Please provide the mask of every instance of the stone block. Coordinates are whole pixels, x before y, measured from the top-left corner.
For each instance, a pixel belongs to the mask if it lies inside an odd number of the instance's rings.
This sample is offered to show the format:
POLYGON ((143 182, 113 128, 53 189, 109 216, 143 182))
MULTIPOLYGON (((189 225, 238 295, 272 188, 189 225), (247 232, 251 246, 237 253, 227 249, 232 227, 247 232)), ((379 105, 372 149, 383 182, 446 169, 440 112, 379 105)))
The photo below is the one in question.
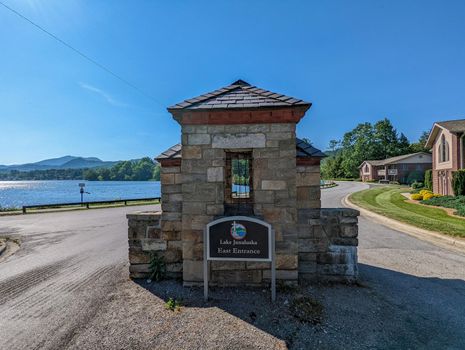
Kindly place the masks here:
POLYGON ((166 263, 173 263, 182 262, 182 251, 177 249, 169 249, 165 251, 164 251, 162 255, 166 263))
POLYGON ((200 146, 191 146, 183 145, 182 150, 182 156, 183 162, 188 159, 201 159, 202 157, 202 150, 200 146))
POLYGON ((281 180, 262 180, 261 183, 261 189, 264 190, 283 190, 287 189, 287 184, 285 181, 281 180))
POLYGON ((317 262, 313 261, 299 261, 299 273, 314 274, 317 272, 317 266, 318 266, 317 262))
POLYGON ((203 243, 198 243, 191 241, 184 241, 183 244, 183 259, 192 260, 203 260, 203 243))
POLYGON ((299 267, 302 261, 307 261, 316 262, 317 260, 318 253, 307 253, 299 252, 298 256, 299 258, 299 267))
POLYGON ((207 169, 207 181, 210 182, 224 182, 224 178, 223 167, 211 167, 207 169))
POLYGON ((165 185, 175 184, 175 174, 167 173, 163 173, 165 174, 160 174, 160 179, 162 186, 165 185))
POLYGON ((167 243, 165 240, 157 239, 145 238, 140 240, 141 242, 142 250, 145 251, 163 251, 167 249, 167 243))
POLYGON ((207 215, 211 215, 215 216, 224 215, 224 205, 222 204, 208 204, 207 207, 207 215))
POLYGON ((182 241, 201 242, 203 242, 203 230, 196 230, 186 229, 182 231, 182 241))
POLYGON ((356 225, 341 225, 341 233, 340 231, 341 237, 348 238, 356 238, 358 235, 358 226, 356 225))
POLYGON ((182 132, 183 134, 200 133, 207 133, 208 129, 206 125, 182 125, 182 132))
POLYGON ((181 231, 177 231, 171 230, 173 231, 162 231, 161 238, 162 239, 168 241, 177 241, 181 239, 181 231))
POLYGON ((150 254, 147 252, 142 251, 141 249, 131 248, 129 250, 129 260, 130 264, 149 264, 150 262, 150 254))
POLYGON ((260 148, 264 148, 266 145, 266 139, 265 134, 261 133, 238 133, 234 134, 219 134, 213 135, 212 148, 231 149, 239 149, 260 148))
MULTIPOLYGON (((206 203, 204 202, 186 202, 186 201, 182 203, 182 213, 185 214, 189 215, 196 214, 205 214, 206 212, 206 203)), ((201 197, 199 197, 200 201, 201 197)))
POLYGON ((163 166, 165 167, 161 167, 160 172, 161 174, 176 173, 180 173, 181 169, 180 166, 163 166))
POLYGON ((166 272, 182 272, 183 270, 183 263, 181 262, 177 262, 179 263, 170 263, 166 264, 166 272))
POLYGON ((199 282, 203 281, 203 261, 195 261, 184 258, 183 263, 183 280, 189 282, 199 282))
POLYGON ((300 187, 301 186, 319 186, 320 184, 320 174, 318 173, 297 173, 296 176, 296 186, 300 187))
POLYGON ((156 226, 148 226, 146 227, 145 238, 161 239, 161 229, 158 225, 156 226))
MULTIPOLYGON (((296 270, 276 270, 276 278, 280 280, 297 280, 298 278, 298 271, 296 270)), ((263 278, 266 279, 271 279, 271 271, 269 270, 264 270, 263 273, 263 278)))
POLYGON ((321 265, 317 265, 317 273, 320 275, 335 275, 348 276, 352 276, 356 275, 356 269, 354 265, 342 264, 325 264, 321 265))
POLYGON ((268 190, 267 191, 261 190, 256 190, 258 191, 254 191, 254 199, 256 203, 274 203, 274 191, 268 190))
POLYGON ((276 258, 276 268, 282 270, 292 270, 297 269, 298 265, 298 256, 296 255, 277 255, 276 258))
POLYGON ((181 212, 182 202, 178 201, 173 202, 169 201, 162 201, 161 207, 162 207, 163 212, 181 212))
POLYGON ((295 131, 295 124, 291 123, 277 123, 275 124, 271 124, 271 132, 291 132, 295 131))
POLYGON ((210 267, 211 270, 244 270, 245 268, 245 262, 243 261, 212 261, 210 267))
POLYGON ((246 269, 254 270, 259 269, 259 270, 270 269, 271 267, 271 263, 267 262, 248 262, 250 261, 246 262, 246 269))
POLYGON ((294 138, 294 146, 295 144, 295 133, 293 132, 269 132, 271 133, 267 133, 266 138, 267 136, 267 140, 286 140, 294 138))
POLYGON ((188 144, 191 145, 205 145, 210 144, 211 140, 210 135, 206 133, 205 134, 201 133, 203 134, 189 134, 188 137, 188 144))

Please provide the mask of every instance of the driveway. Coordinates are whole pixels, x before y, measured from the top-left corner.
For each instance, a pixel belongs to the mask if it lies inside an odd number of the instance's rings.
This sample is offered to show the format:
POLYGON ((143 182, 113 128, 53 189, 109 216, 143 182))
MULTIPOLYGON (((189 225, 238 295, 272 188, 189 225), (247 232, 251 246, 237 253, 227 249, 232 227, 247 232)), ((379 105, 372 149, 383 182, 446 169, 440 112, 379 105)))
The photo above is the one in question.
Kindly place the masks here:
MULTIPOLYGON (((319 328, 304 325, 284 331, 287 321, 279 324, 279 316, 273 325, 260 320, 260 310, 256 310, 257 318, 254 324, 237 311, 213 305, 209 307, 190 307, 178 314, 171 314, 164 309, 164 299, 157 296, 127 279, 127 228, 125 213, 158 206, 103 209, 20 216, 0 217, 0 235, 5 233, 17 235, 23 242, 20 250, 0 264, 0 348, 11 349, 118 348, 164 348, 205 348, 205 341, 211 344, 208 348, 238 348, 232 329, 236 329, 250 341, 248 348, 259 348, 254 345, 259 338, 263 348, 279 347, 283 339, 295 349, 320 348, 325 349, 344 348, 402 348, 465 349, 465 254, 435 246, 360 217, 360 244, 359 255, 361 287, 312 287, 309 292, 321 298, 327 313, 326 324, 319 328)), ((363 189, 367 185, 351 182, 341 182, 338 187, 322 190, 323 207, 340 207, 342 198, 349 193, 363 189)))

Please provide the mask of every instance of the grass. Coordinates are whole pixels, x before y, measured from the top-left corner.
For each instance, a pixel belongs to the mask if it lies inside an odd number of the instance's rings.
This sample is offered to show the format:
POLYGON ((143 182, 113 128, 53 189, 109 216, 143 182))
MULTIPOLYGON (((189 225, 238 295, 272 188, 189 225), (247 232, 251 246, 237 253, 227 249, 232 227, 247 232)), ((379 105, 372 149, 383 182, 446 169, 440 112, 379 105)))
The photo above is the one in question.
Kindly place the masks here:
POLYGON ((349 198, 350 201, 361 207, 387 217, 418 227, 424 229, 458 237, 465 237, 465 220, 449 216, 444 210, 436 208, 431 208, 424 206, 407 202, 405 197, 400 193, 409 191, 407 187, 387 186, 385 187, 378 187, 354 193, 349 198))

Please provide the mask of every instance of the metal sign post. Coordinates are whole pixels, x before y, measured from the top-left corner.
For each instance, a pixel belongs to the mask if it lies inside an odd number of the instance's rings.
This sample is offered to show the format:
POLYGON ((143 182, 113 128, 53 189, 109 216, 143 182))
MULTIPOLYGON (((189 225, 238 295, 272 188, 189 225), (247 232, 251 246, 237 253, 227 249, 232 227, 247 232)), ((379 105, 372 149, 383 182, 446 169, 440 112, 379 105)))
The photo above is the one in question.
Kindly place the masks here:
POLYGON ((85 187, 85 183, 79 183, 80 190, 81 202, 82 205, 83 201, 83 195, 85 191, 84 189, 85 187))
POLYGON ((208 291, 209 261, 213 260, 222 261, 242 261, 265 262, 271 262, 271 298, 273 302, 276 300, 276 275, 275 252, 275 234, 270 224, 258 219, 244 216, 232 216, 223 218, 210 222, 206 227, 204 231, 204 255, 203 268, 204 290, 204 300, 208 301, 208 291))

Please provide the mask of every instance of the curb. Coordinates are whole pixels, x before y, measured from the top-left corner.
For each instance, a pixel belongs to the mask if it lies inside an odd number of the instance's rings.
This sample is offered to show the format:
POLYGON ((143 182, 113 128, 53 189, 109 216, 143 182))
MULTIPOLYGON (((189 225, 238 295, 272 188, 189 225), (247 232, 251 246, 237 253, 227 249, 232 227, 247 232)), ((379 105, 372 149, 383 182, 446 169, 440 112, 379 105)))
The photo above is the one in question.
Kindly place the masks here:
POLYGON ((436 232, 423 229, 386 217, 363 208, 351 202, 349 199, 350 193, 343 198, 343 204, 348 207, 359 210, 361 214, 383 225, 414 237, 424 241, 426 241, 445 248, 454 248, 462 252, 465 252, 465 240, 461 240, 436 232))

